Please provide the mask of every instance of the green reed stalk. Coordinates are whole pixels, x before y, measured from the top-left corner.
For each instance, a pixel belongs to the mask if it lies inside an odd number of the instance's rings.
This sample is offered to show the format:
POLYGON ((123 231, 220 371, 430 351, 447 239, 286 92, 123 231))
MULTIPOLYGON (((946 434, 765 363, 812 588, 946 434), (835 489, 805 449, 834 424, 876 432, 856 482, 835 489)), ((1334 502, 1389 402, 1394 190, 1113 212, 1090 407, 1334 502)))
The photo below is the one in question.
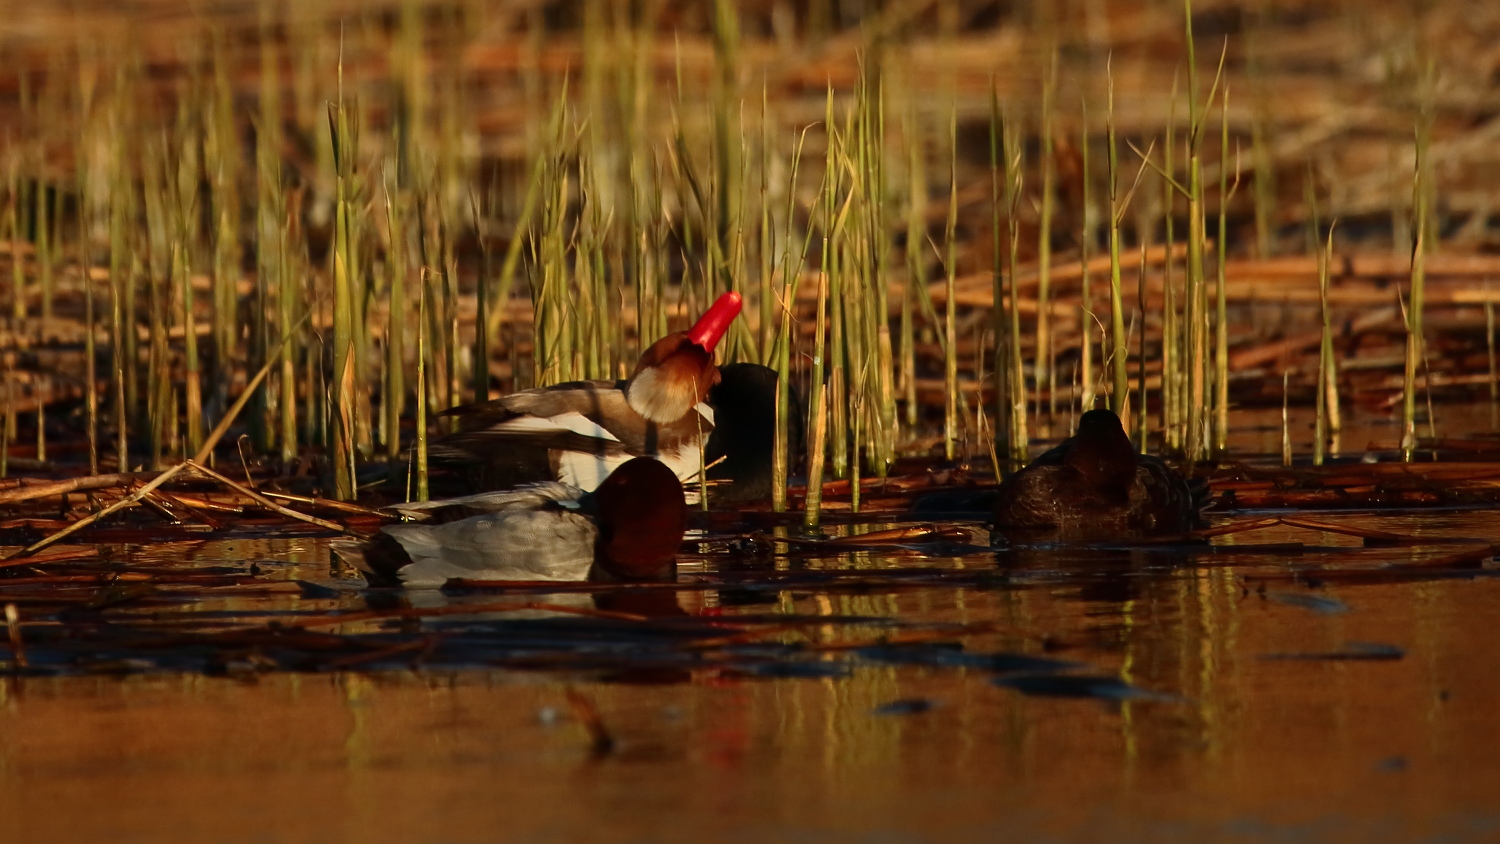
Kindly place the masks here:
POLYGON ((20 169, 17 152, 13 149, 8 157, 9 200, 7 204, 7 226, 10 238, 12 269, 12 316, 14 324, 20 326, 27 318, 27 291, 24 256, 21 248, 26 224, 23 218, 28 203, 25 194, 26 185, 20 178, 20 169))
POLYGON ((12 354, 0 351, 0 365, 3 365, 3 377, 0 377, 0 386, 4 387, 5 401, 4 414, 0 418, 0 479, 8 477, 8 461, 10 444, 15 431, 16 419, 14 400, 16 389, 12 369, 12 354))
MULTIPOLYGON (((873 333, 865 316, 868 303, 871 298, 869 287, 872 273, 872 247, 868 228, 874 217, 874 199, 869 195, 865 156, 866 140, 863 136, 866 126, 860 106, 863 96, 857 85, 848 141, 841 150, 841 166, 851 176, 849 189, 853 224, 847 227, 841 246, 841 264, 846 270, 845 294, 841 302, 834 303, 843 310, 846 406, 849 435, 849 476, 853 479, 860 477, 861 436, 870 428, 860 424, 861 416, 869 410, 865 398, 874 392, 868 385, 873 349, 873 333), (855 203, 855 199, 868 200, 855 203)), ((874 450, 865 448, 863 454, 872 455, 874 450)))
POLYGON ((234 359, 238 333, 237 314, 241 219, 238 186, 242 159, 235 113, 235 93, 230 80, 223 33, 217 29, 214 33, 213 88, 211 117, 206 124, 203 141, 205 163, 211 186, 215 228, 214 233, 213 312, 217 367, 224 372, 234 359))
MULTIPOLYGON (((610 241, 611 218, 605 209, 597 163, 600 156, 580 156, 581 191, 585 198, 583 219, 575 251, 575 261, 580 267, 575 276, 581 288, 577 299, 581 312, 575 322, 581 348, 582 376, 590 379, 607 378, 613 373, 611 340, 615 320, 611 319, 605 257, 606 243, 610 241)), ((706 501, 706 493, 699 500, 706 501)))
POLYGON ((1207 450, 1204 433, 1207 368, 1205 364, 1207 317, 1205 299, 1202 240, 1204 236, 1201 172, 1201 163, 1196 152, 1190 152, 1189 162, 1188 203, 1189 226, 1188 261, 1186 282, 1187 332, 1186 336, 1187 404, 1185 448, 1191 462, 1203 459, 1207 450))
POLYGON ((134 324, 125 322, 125 298, 134 294, 127 276, 127 227, 134 218, 132 203, 133 186, 127 162, 122 100, 125 84, 121 73, 116 76, 114 103, 110 113, 110 131, 112 146, 109 198, 109 273, 111 360, 114 389, 114 420, 116 428, 116 460, 118 472, 130 471, 128 438, 130 397, 127 385, 127 370, 133 368, 134 362, 128 355, 125 334, 134 331, 134 324))
POLYGON ((355 281, 353 276, 357 271, 353 240, 353 190, 355 143, 352 121, 342 95, 342 65, 340 65, 340 90, 338 102, 329 104, 328 119, 333 146, 336 178, 336 196, 333 251, 334 308, 333 329, 333 376, 335 380, 332 446, 330 456, 333 473, 333 496, 339 500, 353 500, 355 496, 355 415, 357 411, 355 396, 355 281))
POLYGON ((474 402, 487 402, 489 398, 489 284, 490 271, 489 256, 489 238, 484 237, 484 217, 478 209, 478 196, 474 196, 474 190, 469 189, 469 209, 474 217, 474 236, 480 251, 480 263, 478 267, 478 278, 474 284, 474 402))
POLYGON ((1282 467, 1291 467, 1293 459, 1293 454, 1289 420, 1289 370, 1283 370, 1283 399, 1281 417, 1282 429, 1282 467))
POLYGON ((916 331, 913 307, 925 302, 931 311, 930 298, 927 291, 927 262, 923 257, 927 240, 925 213, 927 198, 924 143, 921 126, 910 107, 904 113, 904 134, 907 139, 909 158, 908 167, 909 183, 906 228, 906 248, 907 274, 903 282, 903 295, 901 333, 901 368, 905 406, 905 422, 908 428, 915 429, 919 420, 920 408, 917 402, 915 356, 916 331))
POLYGON ((1025 464, 1029 455, 1029 439, 1027 413, 1028 402, 1020 322, 1021 297, 1018 273, 1020 240, 1020 223, 1023 177, 1023 150, 1018 126, 1005 122, 992 96, 992 121, 999 121, 1005 165, 1005 199, 1008 224, 1005 275, 1010 278, 1008 383, 1010 407, 1008 427, 1009 437, 1009 457, 1016 464, 1025 464))
MULTIPOLYGON (((444 387, 446 362, 442 350, 444 329, 441 323, 441 310, 432 298, 442 292, 428 289, 441 282, 434 282, 432 277, 443 272, 441 234, 438 214, 435 214, 430 181, 414 188, 418 254, 417 265, 420 269, 419 285, 429 294, 429 306, 426 312, 428 323, 425 327, 430 339, 427 349, 430 378, 427 382, 429 394, 425 399, 438 406, 447 407, 444 387), (435 349, 431 340, 435 335, 437 345, 435 349)), ((538 325, 542 321, 539 314, 538 325)))
POLYGON ((415 440, 417 491, 416 498, 419 502, 429 500, 428 457, 428 435, 427 412, 428 399, 426 379, 427 335, 427 285, 423 279, 418 286, 419 310, 417 324, 415 440))
POLYGON ((554 161, 549 167, 543 209, 543 228, 537 244, 540 283, 533 288, 533 309, 535 316, 534 368, 538 386, 567 380, 564 375, 570 358, 563 313, 568 297, 560 291, 566 287, 566 234, 564 230, 568 197, 568 178, 561 161, 554 161))
POLYGON ((1313 459, 1314 465, 1322 465, 1331 428, 1329 422, 1331 403, 1336 404, 1337 400, 1335 377, 1333 368, 1334 360, 1329 299, 1330 271, 1335 223, 1329 229, 1325 247, 1318 252, 1318 272, 1320 315, 1320 337, 1316 403, 1315 436, 1313 459))
POLYGON ((54 287, 53 247, 56 221, 54 191, 41 181, 40 175, 43 171, 43 152, 38 151, 38 175, 34 196, 36 206, 34 215, 35 235, 35 256, 38 267, 42 297, 41 322, 44 334, 53 331, 51 323, 53 317, 54 287))
POLYGON ((1491 407, 1491 429, 1500 428, 1500 371, 1497 371, 1497 364, 1495 330, 1495 310, 1490 280, 1487 276, 1484 281, 1485 300, 1484 307, 1486 330, 1486 342, 1489 380, 1488 385, 1491 407))
MULTIPOLYGON (((845 287, 844 225, 845 213, 839 212, 836 222, 831 215, 828 222, 834 227, 830 237, 830 251, 826 256, 830 299, 829 318, 829 347, 831 354, 828 364, 828 410, 830 422, 830 463, 834 478, 845 478, 848 473, 849 408, 848 403, 848 359, 845 338, 844 315, 846 298, 845 287)), ((841 192, 845 194, 844 212, 855 195, 853 189, 844 190, 842 175, 845 171, 843 151, 848 141, 850 127, 846 124, 843 132, 835 132, 832 109, 832 90, 827 98, 826 123, 828 130, 828 146, 825 166, 829 176, 826 182, 830 200, 836 203, 841 192)))
POLYGON ((1039 414, 1041 393, 1047 394, 1047 416, 1050 421, 1056 414, 1056 382, 1054 368, 1052 330, 1050 316, 1051 265, 1052 259, 1052 219, 1054 214, 1056 170, 1053 133, 1053 115, 1059 50, 1054 42, 1048 70, 1044 78, 1042 90, 1040 140, 1041 152, 1042 188, 1038 234, 1038 270, 1035 375, 1039 414))
POLYGON ((1137 310, 1141 329, 1137 339, 1137 393, 1139 397, 1139 407, 1135 416, 1137 423, 1136 447, 1143 454, 1146 450, 1149 432, 1149 396, 1147 391, 1146 372, 1147 355, 1146 350, 1146 321, 1147 253, 1147 243, 1144 237, 1140 239, 1139 249, 1140 257, 1138 272, 1137 301, 1137 310))
POLYGON ((145 391, 151 443, 150 464, 153 469, 161 468, 167 433, 167 405, 170 395, 168 328, 166 305, 158 278, 170 278, 169 232, 171 227, 166 215, 167 199, 165 151, 162 143, 152 142, 144 155, 143 195, 147 225, 149 274, 145 275, 148 298, 150 329, 145 391))
POLYGON ((772 164, 772 142, 768 103, 768 83, 763 75, 760 120, 761 135, 760 139, 759 196, 760 219, 759 230, 759 252, 761 289, 759 296, 759 342, 762 364, 775 368, 777 354, 772 342, 775 336, 774 311, 775 292, 773 243, 774 227, 769 181, 772 164))
POLYGON ((670 264, 665 252, 670 225, 662 200, 662 171, 659 163, 650 171, 649 193, 645 185, 632 180, 632 198, 641 222, 638 228, 639 234, 633 238, 632 260, 634 266, 636 311, 636 339, 642 352, 652 339, 666 334, 667 321, 664 268, 670 264))
POLYGON ((1201 127, 1198 96, 1199 88, 1192 25, 1191 0, 1184 0, 1184 20, 1189 86, 1188 187, 1188 261, 1186 271, 1186 330, 1187 350, 1185 358, 1187 380, 1185 449, 1189 466, 1204 457, 1206 450, 1203 440, 1203 415, 1205 408, 1205 386, 1206 368, 1204 364, 1206 311, 1204 300, 1203 240, 1204 236, 1202 179, 1200 151, 1201 127))
MULTIPOLYGON (((461 389, 460 356, 458 337, 458 300, 459 296, 457 262, 454 252, 453 242, 456 229, 440 193, 436 195, 439 245, 438 253, 442 258, 440 278, 443 292, 441 313, 443 358, 444 362, 443 400, 446 408, 460 404, 461 389)), ((574 365, 572 378, 580 375, 574 365)), ((577 347, 570 344, 570 350, 577 347)))
MULTIPOLYGON (((85 307, 84 326, 85 376, 85 420, 88 446, 90 475, 99 474, 97 366, 95 330, 96 321, 94 281, 91 276, 92 257, 90 253, 90 218, 93 207, 93 182, 85 159, 81 158, 77 167, 78 190, 78 210, 77 217, 80 278, 83 286, 85 307)), ((80 123, 87 128, 90 124, 88 112, 89 98, 85 93, 80 123)), ((80 139, 80 149, 87 145, 80 139)))
POLYGON ((1411 260, 1410 285, 1406 311, 1405 365, 1403 374, 1402 427, 1401 449, 1405 461, 1413 459, 1416 441, 1415 427, 1416 379, 1417 369, 1423 353, 1423 307, 1425 296, 1425 260, 1427 248, 1428 213, 1427 194, 1422 183, 1427 143, 1419 131, 1416 153, 1416 174, 1414 240, 1411 260))
POLYGON ((1425 294, 1425 260, 1434 231, 1431 210, 1433 179, 1429 154, 1433 118, 1431 90, 1433 71, 1429 64, 1424 85, 1426 95, 1419 98, 1422 105, 1415 132, 1415 165, 1413 195, 1415 218, 1413 222, 1414 238, 1411 256, 1410 287, 1407 308, 1401 448, 1404 461, 1413 459, 1416 442, 1415 424, 1416 380, 1417 367, 1425 354, 1423 331, 1423 317, 1425 294))
POLYGON ((385 194, 389 238, 386 255, 389 282, 386 342, 385 382, 383 392, 384 429, 388 468, 393 478, 403 471, 399 464, 401 449, 400 425, 406 399, 405 374, 405 332, 408 321, 405 309, 408 305, 406 282, 409 269, 408 248, 409 244, 405 211, 408 193, 400 187, 387 184, 385 194))
MULTIPOLYGON (((1090 264, 1095 243, 1093 211, 1091 161, 1089 156, 1090 138, 1087 102, 1081 103, 1080 142, 1082 193, 1082 230, 1080 240, 1081 277, 1080 282, 1080 355, 1079 368, 1080 412, 1086 412, 1094 407, 1095 396, 1093 366, 1092 326, 1094 319, 1092 300, 1092 282, 1090 264)), ((1164 340, 1164 357, 1166 347, 1164 340)))
POLYGON ((810 529, 816 527, 820 519, 822 484, 828 434, 828 392, 824 374, 827 367, 827 324, 828 300, 831 284, 830 276, 835 270, 835 251, 841 214, 837 213, 837 174, 833 157, 835 131, 832 122, 832 107, 833 91, 829 88, 825 108, 826 130, 829 137, 821 195, 822 203, 822 229, 821 270, 818 284, 809 415, 808 471, 803 524, 810 529))
MULTIPOLYGON (((271 283, 276 276, 277 234, 287 221, 284 209, 277 206, 276 197, 282 193, 281 176, 282 123, 281 78, 278 42, 269 19, 269 5, 262 8, 260 59, 259 114, 255 121, 256 207, 255 216, 256 270, 251 300, 248 359, 253 367, 262 366, 269 359, 271 344, 269 313, 272 300, 271 283)), ((268 389, 252 396, 253 407, 248 417, 251 439, 258 451, 269 451, 275 441, 277 426, 275 415, 278 410, 277 391, 268 389)))
POLYGON ((846 145, 844 166, 851 171, 850 195, 864 201, 851 204, 856 216, 844 245, 846 266, 852 268, 850 292, 844 303, 846 328, 846 360, 851 375, 848 380, 851 442, 850 475, 857 501, 862 459, 868 460, 871 468, 883 474, 885 466, 886 441, 880 434, 887 430, 884 424, 879 371, 889 372, 892 364, 888 353, 883 357, 876 329, 878 319, 874 312, 882 280, 879 269, 881 263, 882 194, 878 184, 876 157, 881 153, 875 141, 877 108, 872 96, 867 66, 862 66, 855 93, 852 118, 852 149, 846 145))
POLYGON ((1161 197, 1164 231, 1162 342, 1162 423, 1164 442, 1169 450, 1176 452, 1182 449, 1185 432, 1185 375, 1183 364, 1186 350, 1182 325, 1186 318, 1177 301, 1177 285, 1174 273, 1176 262, 1174 255, 1176 239, 1175 222, 1175 206, 1179 190, 1171 177, 1174 172, 1176 113, 1178 94, 1178 77, 1174 75, 1168 121, 1165 129, 1163 170, 1164 176, 1160 178, 1162 193, 1161 197))
POLYGON ((1110 409, 1120 416, 1127 429, 1129 408, 1127 360, 1128 352, 1125 328, 1120 257, 1120 224, 1123 208, 1118 195, 1119 184, 1118 157, 1114 119, 1112 63, 1107 65, 1108 87, 1108 101, 1106 130, 1108 163, 1107 174, 1109 189, 1110 222, 1109 235, 1110 265, 1111 345, 1112 392, 1110 398, 1110 409))
MULTIPOLYGON (((715 72, 711 82, 712 152, 716 182, 710 187, 716 201, 712 215, 705 219, 711 255, 718 260, 704 280, 713 282, 715 291, 728 290, 740 291, 742 249, 735 244, 743 238, 742 208, 746 180, 742 160, 745 146, 742 129, 737 118, 740 97, 738 80, 739 52, 738 4, 725 0, 714 0, 712 27, 715 72)), ((731 324, 726 354, 736 359, 755 358, 752 339, 742 319, 731 324)))
POLYGON ((534 242, 535 261, 540 272, 540 281, 533 284, 532 296, 535 318, 534 367, 538 386, 567 380, 571 367, 572 351, 571 334, 566 330, 569 308, 567 257, 568 242, 567 217, 570 194, 566 155, 573 147, 567 136, 567 119, 562 97, 567 96, 565 84, 551 128, 551 152, 548 156, 542 185, 541 232, 534 242))
MULTIPOLYGON (((347 248, 349 299, 352 310, 350 349, 353 365, 351 431, 356 459, 370 459, 374 452, 372 395, 367 386, 371 381, 373 337, 373 328, 369 314, 376 291, 368 281, 374 275, 363 252, 370 211, 370 204, 364 176, 358 165, 358 138, 364 128, 370 125, 368 110, 355 101, 350 128, 353 134, 349 155, 350 178, 347 196, 349 204, 347 248)), ((446 336, 456 345, 456 319, 446 336)))
POLYGON ((944 458, 950 462, 956 459, 956 440, 958 420, 957 346, 956 325, 956 268, 958 195, 957 178, 958 158, 956 136, 956 104, 950 114, 949 137, 950 167, 950 189, 949 206, 945 231, 945 287, 944 340, 943 344, 944 358, 945 409, 944 420, 944 458))
MULTIPOLYGON (((124 299, 124 364, 126 385, 125 398, 127 405, 126 415, 130 418, 132 425, 138 427, 147 417, 143 415, 145 409, 141 397, 138 324, 139 296, 138 283, 145 276, 144 263, 138 251, 131 256, 129 268, 123 279, 124 299)), ((138 206, 133 189, 129 206, 131 219, 135 218, 138 206)))
POLYGON ((1200 107, 1198 100, 1198 84, 1191 16, 1191 0, 1184 0, 1189 89, 1188 183, 1187 190, 1189 225, 1186 308, 1187 312, 1187 416, 1186 449, 1189 465, 1208 456, 1212 440, 1207 415, 1211 409, 1208 404, 1208 351, 1209 321, 1204 261, 1205 211, 1202 177, 1201 145, 1204 127, 1203 117, 1210 108, 1222 77, 1227 46, 1221 55, 1217 74, 1207 99, 1200 107))
MULTIPOLYGON (((804 129, 799 136, 793 153, 787 191, 787 205, 782 242, 781 299, 775 367, 777 371, 776 424, 773 443, 772 492, 773 512, 784 512, 787 504, 787 478, 789 473, 791 449, 790 423, 792 408, 791 365, 792 326, 795 320, 795 307, 801 272, 811 238, 803 238, 802 251, 793 260, 794 228, 798 176, 808 129, 804 129)), ((816 362, 821 366, 821 354, 816 362)))
POLYGON ((856 514, 860 513, 861 474, 860 469, 860 424, 862 413, 862 398, 857 396, 853 403, 855 409, 852 435, 853 441, 850 478, 851 490, 851 512, 856 514))
POLYGON ((876 391, 876 415, 869 426, 873 431, 876 453, 869 457, 877 477, 885 477, 896 459, 896 442, 897 420, 894 352, 889 319, 889 286, 886 281, 889 274, 890 226, 886 216, 887 189, 885 163, 885 92, 882 74, 877 74, 872 93, 870 84, 864 88, 866 97, 862 110, 865 122, 863 155, 866 177, 865 194, 869 201, 866 239, 874 255, 869 259, 867 286, 875 295, 867 298, 866 325, 873 326, 877 359, 872 374, 876 391))
POLYGON ((178 281, 182 324, 184 328, 184 356, 186 371, 184 390, 186 418, 186 453, 195 453, 202 442, 204 433, 201 389, 202 383, 198 349, 190 251, 198 215, 197 197, 201 178, 201 168, 198 156, 201 143, 188 112, 188 103, 184 100, 179 112, 177 138, 179 146, 176 173, 175 236, 172 248, 173 277, 178 281))
MULTIPOLYGON (((278 298, 278 316, 280 335, 277 351, 280 361, 278 416, 280 421, 279 443, 281 460, 287 466, 297 458, 299 445, 295 363, 297 342, 295 338, 301 330, 297 318, 298 305, 304 294, 295 269, 301 262, 294 263, 291 250, 292 221, 288 219, 286 196, 278 178, 270 199, 282 222, 276 226, 276 279, 278 298)), ((274 165, 279 175, 280 160, 274 165)))
MULTIPOLYGON (((531 165, 526 189, 519 214, 496 281, 495 301, 497 306, 491 318, 496 322, 487 329, 493 334, 498 333, 510 301, 514 281, 522 254, 522 248, 528 241, 527 233, 531 225, 541 191, 545 169, 543 165, 546 155, 536 155, 531 165)), ((564 104, 559 100, 558 109, 564 104)))
POLYGON ((1000 250, 1002 222, 1005 213, 1002 201, 1007 191, 1009 181, 1004 179, 1005 166, 1002 160, 1003 128, 997 89, 992 79, 990 94, 989 157, 991 189, 992 294, 991 325, 995 344, 992 377, 995 406, 996 427, 992 449, 994 456, 994 470, 998 481, 1004 474, 1004 464, 999 458, 1000 454, 1010 455, 1009 432, 1011 425, 1009 377, 1013 352, 1009 347, 1010 334, 1005 303, 1004 253, 1000 250))
MULTIPOLYGON (((807 461, 808 467, 804 514, 804 526, 809 529, 815 529, 820 523, 823 472, 827 433, 827 402, 824 384, 825 325, 828 293, 827 269, 831 222, 826 219, 823 240, 824 271, 820 274, 818 282, 814 345, 810 390, 807 461)), ((831 192, 825 204, 825 211, 832 212, 831 192)))
MULTIPOLYGON (((325 443, 327 439, 327 412, 328 400, 325 368, 320 364, 326 357, 326 341, 323 334, 315 334, 304 348, 302 380, 304 387, 303 392, 304 422, 301 429, 303 440, 310 443, 325 443)), ((322 312, 322 307, 315 305, 309 309, 314 313, 322 312)))
POLYGON ((1213 453, 1223 455, 1228 449, 1228 333, 1226 289, 1227 247, 1227 210, 1232 195, 1228 180, 1229 160, 1229 129, 1228 125, 1229 89, 1226 82, 1221 98, 1221 137, 1220 154, 1216 282, 1215 289, 1214 353, 1215 387, 1214 396, 1213 453))

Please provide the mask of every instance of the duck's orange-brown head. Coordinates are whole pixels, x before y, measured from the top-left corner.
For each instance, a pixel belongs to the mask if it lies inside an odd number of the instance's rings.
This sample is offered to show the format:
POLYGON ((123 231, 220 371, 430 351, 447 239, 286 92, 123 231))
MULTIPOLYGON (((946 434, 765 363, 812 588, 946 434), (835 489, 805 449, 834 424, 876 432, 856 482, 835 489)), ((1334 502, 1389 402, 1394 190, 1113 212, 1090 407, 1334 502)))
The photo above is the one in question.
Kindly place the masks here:
POLYGON ((720 296, 702 317, 688 330, 669 334, 654 343, 642 355, 626 389, 626 398, 631 408, 647 420, 668 425, 680 419, 705 398, 718 379, 718 371, 714 361, 714 349, 742 307, 742 298, 739 293, 729 292, 720 296))
POLYGON ((649 579, 661 577, 670 571, 686 529, 687 506, 681 483, 671 469, 652 457, 637 457, 623 464, 610 475, 594 493, 598 516, 599 534, 596 546, 596 562, 609 573, 625 579, 649 579))
POLYGON ((1135 478, 1139 457, 1115 412, 1105 409, 1095 409, 1087 412, 1080 418, 1077 431, 1069 446, 1064 463, 1080 474, 1089 484, 1102 492, 1125 492, 1135 478))

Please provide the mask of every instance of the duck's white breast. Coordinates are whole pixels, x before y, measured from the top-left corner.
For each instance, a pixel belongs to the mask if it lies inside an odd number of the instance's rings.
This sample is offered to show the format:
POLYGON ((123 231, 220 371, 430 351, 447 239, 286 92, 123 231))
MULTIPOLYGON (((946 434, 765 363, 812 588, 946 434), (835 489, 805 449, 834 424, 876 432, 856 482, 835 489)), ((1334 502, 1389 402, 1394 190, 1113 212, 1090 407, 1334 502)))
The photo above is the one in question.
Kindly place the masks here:
MULTIPOLYGON (((558 481, 588 491, 595 490, 613 471, 637 455, 626 453, 588 452, 572 450, 555 450, 558 481)), ((695 410, 704 418, 704 435, 699 442, 690 442, 675 450, 662 451, 653 456, 673 470, 679 480, 686 484, 698 483, 702 469, 702 447, 714 425, 714 412, 707 404, 699 404, 695 410)), ((688 494, 689 503, 696 503, 696 492, 688 494)))

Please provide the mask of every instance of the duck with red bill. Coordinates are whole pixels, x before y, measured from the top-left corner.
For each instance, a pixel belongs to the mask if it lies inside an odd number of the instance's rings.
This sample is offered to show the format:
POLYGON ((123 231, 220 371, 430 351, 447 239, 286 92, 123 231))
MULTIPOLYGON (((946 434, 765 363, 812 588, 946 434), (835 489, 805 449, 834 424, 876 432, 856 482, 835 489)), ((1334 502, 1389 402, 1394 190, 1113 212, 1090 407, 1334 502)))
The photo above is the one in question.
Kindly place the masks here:
MULTIPOLYGON (((434 491, 449 495, 511 488, 527 483, 553 479, 586 490, 597 488, 613 469, 636 456, 653 456, 668 466, 684 482, 697 481, 702 465, 702 448, 715 428, 715 413, 706 400, 721 378, 714 351, 744 304, 738 292, 723 293, 690 328, 661 337, 643 352, 630 378, 623 381, 578 381, 518 392, 491 401, 451 409, 445 414, 457 417, 464 429, 439 439, 430 450, 430 463, 448 474, 433 478, 434 491)), ((746 399, 756 406, 774 407, 774 391, 755 381, 744 389, 765 393, 746 399)))

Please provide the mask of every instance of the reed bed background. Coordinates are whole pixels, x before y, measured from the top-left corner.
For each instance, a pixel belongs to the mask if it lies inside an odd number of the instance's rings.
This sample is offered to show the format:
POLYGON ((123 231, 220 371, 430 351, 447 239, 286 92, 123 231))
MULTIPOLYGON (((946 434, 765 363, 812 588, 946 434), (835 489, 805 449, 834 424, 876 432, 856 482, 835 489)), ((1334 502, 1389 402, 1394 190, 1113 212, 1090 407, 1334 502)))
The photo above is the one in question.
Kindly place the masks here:
POLYGON ((777 367, 809 413, 808 520, 816 520, 820 480, 885 474, 902 454, 935 454, 1004 471, 1100 401, 1121 412, 1140 441, 1196 462, 1223 455, 1236 406, 1315 403, 1318 428, 1287 442, 1319 462, 1339 451, 1340 408, 1353 404, 1400 413, 1406 455, 1435 430, 1435 400, 1496 396, 1493 313, 1500 122, 1500 10, 1487 3, 972 2, 412 3, 136 3, 128 16, 107 5, 12 6, 0 78, 3 292, 0 296, 0 472, 53 470, 59 458, 92 471, 163 467, 195 454, 235 399, 263 377, 244 415, 247 438, 217 459, 265 463, 315 479, 340 499, 389 478, 421 485, 426 436, 445 431, 441 409, 536 384, 627 376, 640 349, 732 288, 748 301, 720 356, 777 367))

